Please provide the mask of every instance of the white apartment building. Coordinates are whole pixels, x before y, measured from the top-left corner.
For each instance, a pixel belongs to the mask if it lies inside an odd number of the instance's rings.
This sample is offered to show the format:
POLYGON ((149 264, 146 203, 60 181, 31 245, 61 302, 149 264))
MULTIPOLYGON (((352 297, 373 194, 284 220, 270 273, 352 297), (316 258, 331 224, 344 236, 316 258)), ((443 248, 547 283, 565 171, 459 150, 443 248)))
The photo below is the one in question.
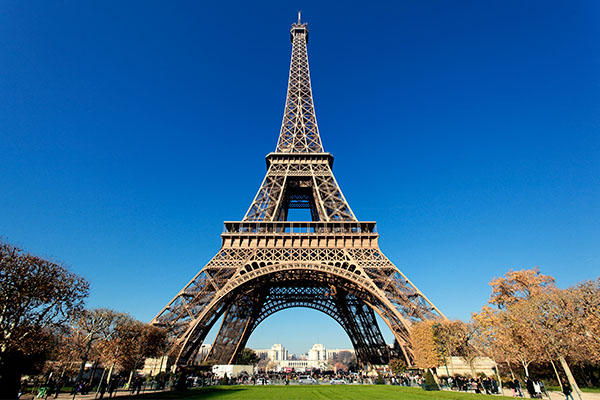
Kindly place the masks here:
POLYGON ((276 362, 281 361, 286 361, 288 358, 288 351, 280 344, 274 344, 271 349, 268 353, 268 358, 272 361, 276 362))
POLYGON ((266 359, 275 363, 275 370, 279 372, 291 367, 298 372, 302 372, 309 371, 313 369, 329 369, 329 360, 331 360, 342 351, 347 351, 354 354, 354 349, 335 349, 327 350, 323 344, 314 344, 305 356, 301 355, 298 360, 290 360, 288 350, 280 344, 275 344, 269 349, 254 349, 255 353, 262 359, 266 359))
POLYGON ((308 355, 307 359, 311 361, 327 361, 327 351, 325 347, 321 344, 314 344, 312 348, 308 351, 308 355))

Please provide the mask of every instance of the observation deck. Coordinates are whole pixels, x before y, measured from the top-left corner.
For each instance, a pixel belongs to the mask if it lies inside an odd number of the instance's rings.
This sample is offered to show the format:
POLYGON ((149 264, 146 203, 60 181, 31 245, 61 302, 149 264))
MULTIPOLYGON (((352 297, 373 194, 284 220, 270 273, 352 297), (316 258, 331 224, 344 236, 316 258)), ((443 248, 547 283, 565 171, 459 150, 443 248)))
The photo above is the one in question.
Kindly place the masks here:
POLYGON ((376 221, 333 221, 329 222, 319 221, 294 222, 286 221, 266 222, 262 221, 225 221, 224 226, 224 231, 221 235, 222 241, 222 247, 264 247, 323 248, 378 247, 378 239, 379 235, 376 231, 376 221))

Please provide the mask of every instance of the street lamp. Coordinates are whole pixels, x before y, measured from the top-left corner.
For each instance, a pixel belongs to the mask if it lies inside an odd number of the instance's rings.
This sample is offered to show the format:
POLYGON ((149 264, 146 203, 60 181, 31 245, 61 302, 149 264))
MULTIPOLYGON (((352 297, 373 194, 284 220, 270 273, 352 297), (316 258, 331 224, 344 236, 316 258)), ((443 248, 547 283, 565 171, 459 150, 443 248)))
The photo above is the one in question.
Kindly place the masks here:
POLYGON ((436 328, 436 336, 437 336, 439 340, 443 358, 447 374, 447 378, 451 378, 450 377, 446 360, 445 353, 442 341, 439 337, 439 329, 441 326, 441 324, 439 323, 432 326, 435 328, 436 328))

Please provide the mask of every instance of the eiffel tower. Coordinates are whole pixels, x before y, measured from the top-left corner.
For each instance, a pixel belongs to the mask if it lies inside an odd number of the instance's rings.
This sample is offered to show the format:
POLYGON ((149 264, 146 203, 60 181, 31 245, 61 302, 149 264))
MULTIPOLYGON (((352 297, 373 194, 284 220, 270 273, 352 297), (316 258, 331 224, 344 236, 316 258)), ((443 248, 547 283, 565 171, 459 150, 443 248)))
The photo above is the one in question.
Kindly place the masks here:
POLYGON ((181 366, 193 362, 208 332, 222 316, 222 323, 206 359, 222 364, 235 363, 255 328, 267 317, 278 311, 294 307, 306 307, 323 312, 338 322, 348 335, 356 352, 359 364, 379 365, 389 363, 390 356, 402 357, 411 365, 410 327, 416 321, 445 317, 379 249, 375 222, 358 220, 344 197, 332 172, 333 156, 323 149, 314 109, 307 52, 308 32, 307 24, 301 22, 299 13, 297 22, 291 25, 292 52, 285 110, 276 150, 266 156, 267 173, 254 199, 242 221, 224 223, 221 249, 195 277, 174 297, 152 322, 167 329, 171 361, 181 366), (379 315, 392 332, 397 343, 397 354, 391 354, 378 326, 375 313, 379 315), (286 221, 290 209, 309 209, 313 221, 299 222, 286 221))

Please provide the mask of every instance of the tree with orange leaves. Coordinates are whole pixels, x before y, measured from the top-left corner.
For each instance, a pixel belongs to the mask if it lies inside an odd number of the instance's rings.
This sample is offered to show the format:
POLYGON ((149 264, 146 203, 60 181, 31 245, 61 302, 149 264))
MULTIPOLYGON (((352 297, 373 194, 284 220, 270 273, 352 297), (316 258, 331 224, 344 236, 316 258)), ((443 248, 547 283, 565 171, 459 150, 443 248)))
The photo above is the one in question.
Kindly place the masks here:
POLYGON ((426 369, 438 367, 443 361, 440 347, 436 339, 434 326, 439 323, 437 321, 424 321, 414 324, 411 330, 411 341, 413 350, 414 364, 419 368, 426 369))

